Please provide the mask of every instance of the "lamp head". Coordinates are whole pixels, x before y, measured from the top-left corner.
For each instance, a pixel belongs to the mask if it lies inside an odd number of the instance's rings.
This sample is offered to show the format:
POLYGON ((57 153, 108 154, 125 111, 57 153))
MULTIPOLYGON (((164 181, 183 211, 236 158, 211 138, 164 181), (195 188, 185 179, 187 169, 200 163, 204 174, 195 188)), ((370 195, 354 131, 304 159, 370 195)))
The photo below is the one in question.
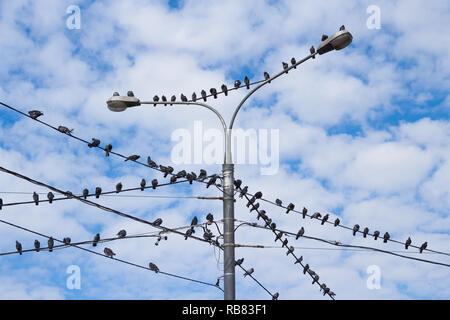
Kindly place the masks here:
POLYGON ((140 104, 140 100, 133 96, 121 96, 116 93, 114 93, 112 97, 107 100, 107 105, 108 109, 114 112, 121 112, 125 110, 130 107, 139 106, 140 104))
POLYGON ((330 51, 335 50, 340 50, 346 47, 350 44, 351 44, 353 38, 350 32, 341 27, 341 30, 336 33, 330 37, 326 38, 318 47, 317 52, 321 55, 330 51))

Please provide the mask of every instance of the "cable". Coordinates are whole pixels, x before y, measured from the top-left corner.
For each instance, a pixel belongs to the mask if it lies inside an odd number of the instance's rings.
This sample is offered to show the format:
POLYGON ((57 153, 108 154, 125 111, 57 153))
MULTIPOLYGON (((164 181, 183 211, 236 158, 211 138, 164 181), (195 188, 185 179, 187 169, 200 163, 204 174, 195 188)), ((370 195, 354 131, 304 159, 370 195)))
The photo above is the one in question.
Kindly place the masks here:
MULTIPOLYGON (((150 271, 155 272, 148 267, 136 264, 122 259, 116 258, 110 258, 102 254, 92 250, 81 247, 77 245, 72 245, 72 244, 68 246, 76 247, 81 250, 85 251, 110 259, 126 264, 150 271)), ((222 291, 224 290, 218 286, 214 284, 194 279, 158 270, 157 274, 158 273, 177 278, 205 285, 217 288, 222 291)), ((40 236, 48 239, 51 238, 50 236, 43 234, 21 226, 2 220, 0 222, 14 227, 23 230, 40 236)), ((53 238, 56 242, 65 243, 58 239, 53 238)))

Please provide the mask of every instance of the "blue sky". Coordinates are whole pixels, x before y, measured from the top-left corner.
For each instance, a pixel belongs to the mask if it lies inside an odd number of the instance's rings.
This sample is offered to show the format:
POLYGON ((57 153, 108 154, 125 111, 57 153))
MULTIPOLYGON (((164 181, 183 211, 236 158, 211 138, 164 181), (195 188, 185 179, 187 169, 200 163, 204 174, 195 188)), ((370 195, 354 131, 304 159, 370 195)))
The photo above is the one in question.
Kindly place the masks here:
MULTIPOLYGON (((236 79, 260 80, 265 70, 272 75, 281 70, 281 62, 308 55, 311 44, 317 47, 323 34, 333 35, 343 23, 353 35, 353 43, 348 48, 316 57, 268 85, 247 102, 237 119, 236 126, 243 129, 279 129, 280 168, 275 175, 260 175, 260 165, 236 165, 236 175, 254 192, 261 190, 267 199, 279 199, 338 217, 346 224, 388 231, 394 239, 404 240, 410 235, 416 245, 428 240, 429 248, 445 251, 450 247, 450 98, 449 94, 450 38, 442 32, 449 25, 449 1, 200 1, 48 1, 1 1, 0 12, 0 101, 24 110, 38 109, 44 112, 43 121, 76 129, 73 133, 88 140, 94 136, 123 154, 150 155, 159 163, 197 172, 202 166, 210 172, 220 172, 220 165, 173 165, 171 136, 176 129, 193 130, 194 121, 201 121, 206 129, 217 128, 217 118, 201 109, 139 107, 120 114, 108 112, 105 102, 115 90, 123 94, 132 89, 141 100, 151 100, 153 96, 197 92, 226 83, 230 88, 236 79), (81 29, 67 29, 68 6, 77 4, 81 11, 81 29), (380 7, 380 29, 370 29, 367 25, 369 5, 380 7)), ((221 299, 221 291, 135 269, 72 248, 51 254, 46 252, 0 257, 0 299, 221 299), (66 286, 67 266, 80 266, 82 290, 69 290, 66 286)), ((112 190, 119 180, 127 187, 137 186, 142 178, 164 180, 159 173, 102 153, 1 107, 0 112, 0 165, 64 189, 79 192, 84 188, 112 190)), ((303 249, 304 258, 341 299, 446 299, 450 296, 449 269, 375 253, 303 249), (367 267, 377 265, 381 273, 381 289, 371 290, 367 286, 367 267)), ((3 208, 1 218, 51 235, 79 240, 91 239, 96 232, 113 237, 121 228, 131 233, 152 232, 147 227, 70 200, 58 203, 3 208)), ((223 270, 212 247, 173 236, 156 247, 152 238, 110 244, 120 258, 147 265, 150 260, 166 271, 214 283, 223 270)), ((245 257, 246 267, 255 267, 255 276, 282 299, 323 299, 321 294, 280 249, 239 248, 236 255, 245 257)), ((148 220, 162 217, 168 227, 187 225, 195 214, 203 221, 209 211, 221 218, 222 203, 189 199, 125 198, 105 197, 98 202, 148 220)), ((279 226, 295 232, 301 225, 312 235, 348 243, 401 251, 402 246, 353 237, 350 232, 324 227, 261 203, 279 226)), ((32 196, 1 193, 7 191, 48 192, 11 176, 0 174, 0 197, 5 202, 28 200, 32 196)), ((0 224, 0 252, 13 251, 16 239, 26 247, 32 247, 34 236, 0 224)), ((163 188, 156 194, 217 196, 219 192, 198 184, 163 188)), ((243 227, 236 235, 238 243, 274 245, 272 234, 243 227)), ((242 89, 210 102, 228 119, 247 90, 242 89)), ((238 299, 268 299, 267 294, 237 272, 238 299)), ((255 221, 242 201, 235 202, 237 219, 255 221)), ((304 240, 294 244, 300 247, 325 247, 319 243, 304 240)), ((444 256, 429 254, 425 258, 448 263, 444 256)))

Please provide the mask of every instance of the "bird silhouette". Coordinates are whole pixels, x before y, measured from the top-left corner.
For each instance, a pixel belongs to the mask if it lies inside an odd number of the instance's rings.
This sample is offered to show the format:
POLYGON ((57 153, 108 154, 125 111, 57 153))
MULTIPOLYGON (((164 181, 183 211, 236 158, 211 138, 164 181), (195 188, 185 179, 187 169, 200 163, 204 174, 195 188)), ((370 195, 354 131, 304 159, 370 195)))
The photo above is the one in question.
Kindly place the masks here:
POLYGON ((185 170, 182 170, 180 171, 176 174, 177 178, 182 178, 186 177, 187 174, 185 170))
POLYGON ((235 260, 235 265, 237 266, 241 266, 244 260, 244 258, 242 258, 238 259, 236 262, 235 260))
POLYGON ((303 258, 301 255, 299 258, 298 257, 294 263, 294 264, 298 264, 296 263, 301 264, 303 260, 303 258))
POLYGON ((425 250, 427 247, 427 242, 424 242, 421 246, 419 250, 420 250, 420 253, 422 253, 424 249, 425 250))
POLYGON ((206 188, 210 188, 208 187, 216 183, 217 177, 217 175, 213 175, 207 183, 207 184, 206 188))
POLYGON ((109 144, 105 147, 104 152, 105 150, 105 156, 108 157, 109 157, 109 153, 110 153, 112 149, 112 145, 110 144, 109 144))
POLYGON ((321 225, 325 225, 323 224, 328 220, 329 216, 329 214, 325 214, 322 219, 321 225))
POLYGON ((236 89, 240 87, 241 85, 241 81, 240 80, 236 80, 234 83, 234 88, 236 88, 236 89))
POLYGON ((213 222, 214 218, 214 216, 210 213, 208 213, 206 217, 206 220, 210 222, 213 222))
MULTIPOLYGON (((167 102, 167 97, 164 95, 163 94, 161 98, 163 102, 167 102)), ((165 103, 164 106, 167 106, 167 103, 165 103)))
POLYGON ((293 203, 290 203, 287 207, 286 214, 287 214, 292 210, 294 210, 295 206, 293 203))
POLYGON ((134 95, 133 91, 128 91, 127 94, 127 96, 132 97, 134 97, 134 95))
POLYGON ((207 174, 206 170, 202 169, 200 169, 200 171, 199 175, 197 179, 198 181, 203 182, 207 176, 207 174))
POLYGON ((256 209, 256 212, 259 208, 260 204, 258 203, 255 204, 251 206, 253 207, 250 209, 250 212, 255 211, 256 209))
POLYGON ((16 240, 16 248, 20 255, 22 255, 22 247, 21 243, 16 240))
POLYGON ((283 235, 283 232, 278 232, 280 233, 276 234, 275 241, 274 239, 275 242, 281 239, 283 235))
POLYGON ((120 193, 122 190, 123 186, 121 182, 119 182, 116 186, 116 193, 120 193))
POLYGON ((191 98, 193 102, 196 102, 197 100, 197 96, 195 92, 193 92, 191 98))
POLYGON ((195 228, 192 226, 196 226, 198 223, 198 219, 195 215, 191 221, 191 229, 195 228))
POLYGON ((363 237, 366 238, 366 237, 369 232, 369 228, 368 227, 365 227, 364 231, 363 229, 363 237))
POLYGON ((335 228, 336 227, 340 224, 340 219, 338 218, 336 218, 334 224, 335 228))
POLYGON ((312 216, 311 214, 311 219, 320 219, 321 218, 321 214, 319 212, 315 212, 312 216))
POLYGON ((98 199, 100 196, 102 192, 102 189, 100 187, 96 187, 95 192, 95 197, 98 199))
POLYGON ((282 201, 280 199, 276 199, 275 201, 276 205, 281 206, 282 206, 282 201))
POLYGON ((28 112, 28 113, 31 118, 36 120, 39 117, 43 115, 43 113, 41 111, 37 110, 32 110, 28 112))
MULTIPOLYGON (((176 97, 177 96, 173 95, 171 97, 171 102, 175 102, 176 101, 176 97)), ((172 106, 173 106, 173 103, 169 104, 172 106)))
POLYGON ((35 205, 39 205, 39 195, 35 192, 33 192, 33 199, 35 203, 35 205))
MULTIPOLYGON (((160 101, 159 100, 159 98, 156 94, 153 98, 153 101, 156 102, 160 101)), ((155 108, 156 106, 158 104, 154 103, 155 108)))
POLYGON ((112 249, 105 247, 104 249, 104 253, 107 257, 112 258, 116 255, 113 251, 112 249))
POLYGON ((294 251, 294 247, 292 246, 290 246, 286 254, 287 255, 292 254, 294 251))
POLYGON ((387 243, 388 239, 389 241, 390 236, 388 232, 386 232, 383 237, 383 242, 386 243, 387 243))
POLYGON ((272 300, 278 300, 279 294, 277 291, 274 295, 273 293, 272 300))
POLYGON ((246 186, 242 189, 241 190, 239 197, 242 198, 245 196, 248 190, 248 186, 246 186))
POLYGON ((306 264, 303 268, 303 274, 307 274, 306 273, 309 269, 309 264, 306 264))
POLYGON ((149 155, 147 159, 147 164, 152 168, 156 168, 157 166, 156 162, 153 161, 149 155))
POLYGON ((289 65, 285 62, 282 62, 283 69, 286 71, 286 75, 288 72, 289 65))
POLYGON ((248 77, 246 76, 245 75, 244 82, 245 84, 247 89, 250 89, 250 81, 248 77))
POLYGON ((215 88, 211 88, 210 91, 211 94, 213 95, 214 99, 217 99, 217 90, 215 88))
POLYGON ((0 210, 2 210, 3 202, 3 201, 0 197, 0 210))
POLYGON ((303 236, 305 232, 304 227, 301 227, 301 228, 298 232, 296 236, 296 240, 300 237, 302 237, 303 236))
POLYGON ((100 140, 95 138, 92 138, 92 142, 90 143, 88 143, 88 147, 90 148, 94 147, 98 147, 100 144, 100 140))
POLYGON ((343 25, 342 25, 339 30, 341 31, 345 30, 345 26, 343 25))
POLYGON ((305 207, 303 207, 302 214, 303 219, 305 219, 306 216, 308 211, 305 207))
POLYGON ((140 183, 140 190, 143 191, 144 191, 146 184, 146 180, 143 178, 140 183))
POLYGON ((35 240, 34 242, 34 246, 37 253, 38 252, 40 251, 40 242, 37 240, 35 240))
POLYGON ((158 180, 157 179, 153 179, 152 182, 152 188, 155 189, 156 189, 156 188, 158 184, 158 180))
POLYGON ((120 230, 117 234, 118 237, 121 238, 125 238, 127 234, 126 230, 122 229, 123 230, 120 230))
POLYGON ((53 250, 54 244, 54 240, 51 236, 48 240, 48 246, 49 252, 52 252, 53 250))
POLYGON ((254 268, 250 268, 250 269, 245 271, 244 276, 245 278, 248 274, 249 276, 254 272, 254 268))
POLYGON ((373 234, 374 238, 374 240, 377 240, 378 236, 379 238, 380 232, 379 231, 375 231, 373 234))
POLYGON ((50 205, 52 203, 54 198, 54 194, 51 192, 50 191, 47 195, 47 197, 49 201, 50 205))
POLYGON ((410 237, 409 236, 405 243, 405 249, 407 250, 410 245, 411 245, 412 241, 410 237))
POLYGON ((286 237, 282 243, 282 246, 285 247, 287 247, 288 241, 288 240, 286 237))
POLYGON ((296 61, 295 57, 292 57, 291 59, 291 63, 294 67, 295 70, 296 68, 296 66, 295 66, 297 62, 296 61))
POLYGON ((100 240, 100 235, 98 232, 94 237, 92 245, 95 247, 100 240))
POLYGON ((256 198, 252 197, 248 202, 246 205, 247 207, 251 207, 249 206, 252 205, 256 200, 256 198))
POLYGON ((132 155, 128 156, 125 160, 125 161, 132 160, 130 161, 135 161, 139 159, 141 157, 138 155, 132 155))
POLYGON ((206 103, 207 99, 207 94, 205 90, 202 90, 201 93, 202 98, 206 103))
POLYGON ((162 224, 163 220, 161 218, 157 218, 152 224, 155 226, 160 226, 162 224))
POLYGON ((187 97, 183 94, 181 94, 181 101, 186 102, 188 101, 187 97))
POLYGON ((187 240, 187 238, 191 236, 194 231, 191 227, 189 230, 188 228, 186 232, 185 235, 186 233, 185 240, 187 240))
POLYGON ((75 129, 68 129, 67 127, 63 126, 58 126, 58 131, 62 132, 62 133, 70 135, 74 130, 75 129))
POLYGON ((324 34, 325 35, 322 35, 321 41, 326 41, 324 40, 328 39, 328 36, 324 34))
POLYGON ((87 199, 87 197, 89 194, 89 190, 88 189, 84 189, 83 192, 83 198, 86 199, 87 199))
POLYGON ((228 94, 228 89, 226 85, 224 84, 223 83, 221 87, 223 93, 224 93, 226 97, 228 94))
POLYGON ((357 224, 355 224, 353 228, 353 235, 354 237, 359 230, 360 228, 361 227, 357 224))
POLYGON ((160 272, 159 271, 159 269, 154 263, 150 262, 149 265, 150 270, 154 271, 156 273, 160 272))
MULTIPOLYGON (((310 51, 311 55, 313 55, 315 53, 315 49, 314 46, 311 46, 310 51)), ((315 59, 315 56, 312 56, 312 58, 315 59)))
POLYGON ((71 242, 71 238, 70 237, 66 237, 63 239, 63 243, 67 245, 69 245, 71 242))

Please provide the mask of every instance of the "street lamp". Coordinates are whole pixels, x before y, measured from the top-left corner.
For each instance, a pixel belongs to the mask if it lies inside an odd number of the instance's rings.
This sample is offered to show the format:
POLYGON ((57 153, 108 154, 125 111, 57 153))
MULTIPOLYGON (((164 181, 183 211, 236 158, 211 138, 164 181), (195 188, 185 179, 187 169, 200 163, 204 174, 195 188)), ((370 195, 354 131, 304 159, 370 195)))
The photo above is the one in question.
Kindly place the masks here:
POLYGON ((139 106, 143 104, 165 104, 198 105, 206 108, 214 112, 221 122, 224 132, 224 162, 222 167, 223 183, 223 212, 224 228, 223 232, 224 238, 224 300, 235 300, 235 256, 234 225, 234 164, 232 163, 231 146, 231 134, 236 116, 244 103, 254 92, 268 83, 308 60, 315 57, 318 53, 320 55, 333 50, 340 50, 349 45, 352 41, 352 35, 342 26, 339 31, 329 38, 327 37, 318 47, 316 52, 312 51, 310 55, 288 67, 272 77, 267 78, 250 91, 241 101, 236 108, 232 116, 229 126, 227 126, 221 114, 213 107, 205 103, 193 101, 141 101, 134 96, 132 92, 128 92, 128 96, 120 96, 117 92, 107 101, 107 105, 110 111, 120 112, 132 107, 139 106))

